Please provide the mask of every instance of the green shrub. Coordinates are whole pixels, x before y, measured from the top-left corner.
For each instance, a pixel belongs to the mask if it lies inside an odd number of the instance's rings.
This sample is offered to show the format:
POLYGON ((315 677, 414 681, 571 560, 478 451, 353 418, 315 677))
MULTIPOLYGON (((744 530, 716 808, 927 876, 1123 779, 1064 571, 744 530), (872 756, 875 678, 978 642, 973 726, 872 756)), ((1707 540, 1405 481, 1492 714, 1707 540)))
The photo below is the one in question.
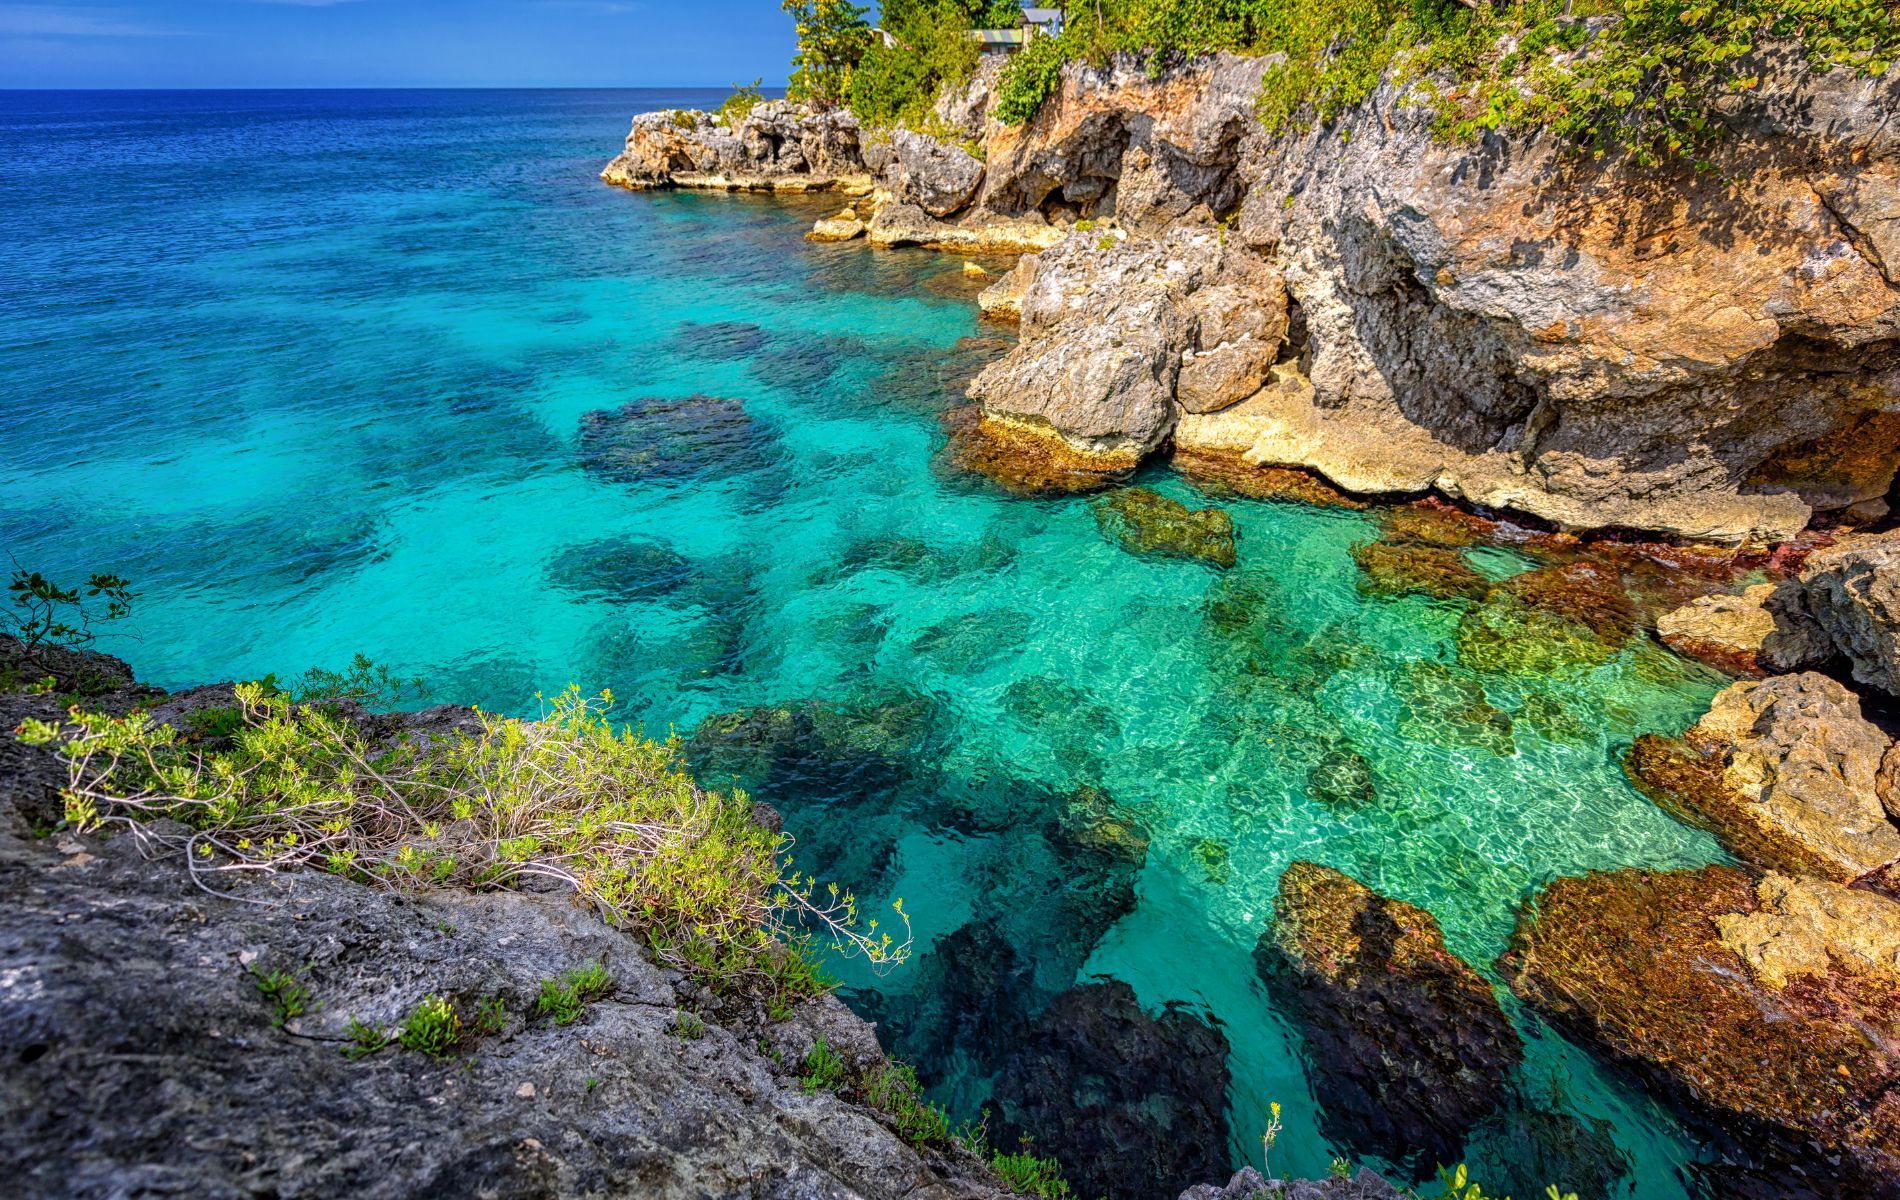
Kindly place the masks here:
POLYGON ((718 122, 730 128, 736 128, 764 99, 762 93, 762 77, 758 77, 750 84, 733 84, 734 93, 722 103, 717 115, 718 122))
POLYGON ((678 129, 690 131, 696 128, 697 122, 695 115, 692 111, 681 109, 673 109, 670 113, 670 122, 678 129))
MULTIPOLYGON (((296 703, 330 705, 352 703, 373 711, 383 711, 422 697, 426 689, 422 678, 398 676, 388 665, 378 663, 361 654, 356 654, 348 667, 339 672, 313 666, 287 689, 289 697, 296 703)), ((277 691, 272 677, 268 691, 277 691)))
POLYGON ((77 711, 62 724, 29 720, 20 735, 33 744, 59 743, 68 766, 67 819, 79 830, 171 818, 192 829, 174 839, 199 882, 211 888, 221 875, 315 866, 382 887, 417 890, 440 886, 501 889, 531 877, 563 882, 612 922, 645 935, 661 956, 681 966, 716 965, 725 983, 755 982, 775 995, 817 979, 785 942, 819 930, 839 952, 863 955, 881 969, 909 956, 908 920, 900 901, 894 906, 903 940, 861 916, 854 896, 795 872, 781 855, 788 841, 755 825, 745 794, 701 791, 682 768, 678 741, 656 743, 614 726, 604 717, 612 697, 588 700, 571 688, 551 701, 541 721, 481 716, 481 730, 388 748, 372 744, 363 728, 325 705, 301 705, 249 683, 236 692, 244 721, 224 749, 193 748, 142 712, 127 717, 77 711))
POLYGON ((507 1016, 505 1003, 498 997, 480 997, 476 1003, 475 1013, 471 1023, 471 1030, 477 1036, 491 1036, 501 1033, 505 1027, 507 1016))
POLYGON ((869 23, 864 19, 869 9, 841 0, 782 0, 781 9, 793 15, 797 40, 794 69, 789 81, 788 98, 828 109, 844 102, 850 95, 853 73, 875 40, 869 23))
POLYGON ((947 1145, 951 1140, 951 1132, 947 1116, 942 1109, 924 1098, 914 1068, 902 1063, 887 1063, 874 1070, 864 1082, 865 1101, 891 1118, 894 1128, 903 1139, 916 1147, 947 1145))
POLYGON ((936 99, 946 87, 962 85, 973 75, 978 59, 978 46, 969 35, 973 27, 968 11, 954 0, 900 6, 894 13, 887 5, 884 28, 892 33, 898 45, 888 47, 877 41, 866 51, 853 74, 850 87, 850 108, 865 126, 880 127, 902 124, 921 129, 930 117, 936 99))
POLYGON ((353 1016, 348 1023, 347 1032, 350 1042, 341 1050, 346 1058, 355 1061, 372 1056, 394 1043, 396 1039, 380 1027, 365 1022, 353 1016))
POLYGON ((1415 97, 1437 106, 1441 136, 1466 139, 1490 130, 1548 130, 1594 153, 1627 152, 1639 163, 1654 164, 1671 155, 1690 154, 1722 128, 1713 111, 1720 100, 1761 86, 1756 49, 1771 44, 1796 44, 1813 71, 1845 68, 1880 76, 1900 57, 1900 6, 1885 0, 1534 0, 1468 7, 1456 0, 1114 0, 1075 14, 1059 39, 1039 39, 1014 58, 999 84, 997 119, 1014 124, 1031 118, 1057 89, 1063 65, 1125 51, 1145 58, 1151 74, 1192 56, 1223 50, 1285 56, 1264 74, 1258 114, 1269 129, 1292 131, 1332 119, 1366 99, 1385 79, 1422 84, 1415 97))
POLYGON ((1035 1156, 1026 1149, 1008 1155, 997 1151, 989 1159, 989 1165, 1011 1192, 1021 1195, 1039 1197, 1045 1200, 1067 1200, 1071 1195, 1070 1187, 1062 1175, 1060 1165, 1055 1159, 1035 1156))
POLYGON ((63 587, 45 578, 41 573, 16 567, 7 588, 16 612, 0 615, 0 632, 12 633, 31 651, 46 643, 77 649, 96 641, 95 623, 115 622, 129 617, 135 596, 127 580, 107 573, 93 573, 81 587, 63 587))

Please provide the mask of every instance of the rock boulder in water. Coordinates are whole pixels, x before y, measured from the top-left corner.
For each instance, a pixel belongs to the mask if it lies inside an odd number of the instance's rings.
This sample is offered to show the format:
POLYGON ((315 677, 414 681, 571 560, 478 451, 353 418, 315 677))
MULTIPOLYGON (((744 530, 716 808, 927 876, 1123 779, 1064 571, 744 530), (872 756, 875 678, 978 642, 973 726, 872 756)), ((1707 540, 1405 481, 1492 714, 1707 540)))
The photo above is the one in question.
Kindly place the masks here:
POLYGON ((1228 1082, 1226 1038, 1202 1019, 1172 1007, 1155 1018, 1142 1009, 1129 985, 1117 981, 1084 985, 1062 993, 1037 1020, 996 1081, 997 1124, 991 1131, 995 1144, 1014 1148, 1019 1137, 1030 1137, 1036 1153, 1056 1156, 1078 1196, 1141 1200, 1174 1194, 1195 1183, 1230 1173, 1225 1108, 1228 1082))
POLYGON ((1826 632, 1834 647, 1850 661, 1855 680, 1893 695, 1900 695, 1900 530, 1877 535, 1853 537, 1810 556, 1799 577, 1806 613, 1826 632))
POLYGON ((610 482, 672 481, 698 476, 725 477, 761 469, 774 461, 777 439, 771 428, 755 420, 738 400, 698 395, 681 399, 642 399, 616 409, 590 412, 581 419, 580 448, 582 466, 610 482))
POLYGON ((1513 991, 1568 1033, 1629 1068, 1709 1131, 1728 1141, 1727 1150, 1769 1183, 1762 1190, 1731 1188, 1722 1194, 1891 1200, 1900 1194, 1900 982, 1890 955, 1900 928, 1900 903, 1813 880, 1797 887, 1813 895, 1785 897, 1789 882, 1761 884, 1729 867, 1674 872, 1616 871, 1554 881, 1522 915, 1504 968, 1513 991), (1884 930, 1886 951, 1864 956, 1831 938, 1840 929, 1884 930), (1831 905, 1852 906, 1840 908, 1833 925, 1821 910, 1831 905))
POLYGON ((1130 552, 1148 557, 1190 559, 1226 569, 1238 561, 1232 516, 1218 508, 1193 510, 1148 488, 1126 488, 1093 503, 1093 510, 1103 534, 1130 552))
POLYGON ((1334 869, 1297 861, 1282 875, 1273 924, 1255 950, 1256 964, 1270 992, 1294 1017, 1306 1043, 1306 1056, 1326 1136, 1360 1154, 1375 1154, 1411 1167, 1420 1178, 1441 1164, 1458 1162, 1466 1133, 1505 1101, 1523 1050, 1489 983, 1447 950, 1435 918, 1413 906, 1381 896, 1334 869))
POLYGON ((1711 830, 1734 854, 1765 867, 1799 871, 1849 883, 1900 858, 1900 834, 1880 801, 1880 771, 1892 740, 1862 716, 1859 699, 1832 678, 1811 672, 1733 685, 1716 697, 1705 717, 1682 739, 1638 738, 1625 763, 1631 778, 1644 793, 1682 819, 1711 830))

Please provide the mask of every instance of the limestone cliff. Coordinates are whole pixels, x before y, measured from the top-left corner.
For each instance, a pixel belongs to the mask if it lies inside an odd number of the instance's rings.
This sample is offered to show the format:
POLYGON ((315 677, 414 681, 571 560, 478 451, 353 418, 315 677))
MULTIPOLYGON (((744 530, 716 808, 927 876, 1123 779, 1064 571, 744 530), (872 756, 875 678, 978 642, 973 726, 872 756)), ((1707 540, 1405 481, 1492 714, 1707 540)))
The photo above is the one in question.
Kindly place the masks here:
MULTIPOLYGON (((1712 169, 1586 161, 1544 138, 1458 143, 1433 135, 1433 113, 1390 84, 1330 125, 1273 136, 1253 114, 1265 60, 1221 55, 1153 76, 1132 60, 1067 67, 1059 91, 1027 125, 1005 127, 991 118, 993 70, 937 105, 938 140, 913 132, 866 135, 841 113, 802 118, 829 131, 851 126, 859 166, 877 185, 871 242, 971 250, 1042 250, 986 309, 1008 312, 1019 295, 1041 305, 1018 350, 971 390, 989 415, 1119 466, 1172 445, 1265 466, 1307 467, 1354 493, 1443 493, 1574 529, 1627 528, 1731 544, 1786 539, 1820 514, 1854 523, 1885 516, 1900 454, 1900 106, 1900 70, 1872 80, 1844 71, 1818 76, 1770 56, 1759 93, 1728 105, 1712 169), (1255 309, 1239 342, 1224 317, 1239 298, 1255 309), (1055 320, 1064 306, 1092 320, 1055 320)), ((841 144, 842 134, 721 133, 654 115, 638 122, 628 148, 649 179, 735 178, 732 154, 760 148, 770 172, 804 171, 825 184, 846 167, 811 148, 841 144)))

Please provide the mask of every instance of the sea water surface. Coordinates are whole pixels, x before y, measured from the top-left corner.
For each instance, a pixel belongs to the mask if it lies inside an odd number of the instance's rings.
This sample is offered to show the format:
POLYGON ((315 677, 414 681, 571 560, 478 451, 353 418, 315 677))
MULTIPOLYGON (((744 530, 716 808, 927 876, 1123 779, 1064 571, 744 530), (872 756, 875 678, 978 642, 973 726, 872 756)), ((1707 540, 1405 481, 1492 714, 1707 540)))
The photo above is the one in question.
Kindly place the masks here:
MULTIPOLYGON (((1135 557, 1103 537, 1086 499, 1012 499, 941 465, 939 417, 959 379, 1010 336, 979 322, 957 258, 801 241, 820 205, 718 195, 622 193, 595 181, 635 111, 718 102, 716 92, 0 93, 0 545, 20 563, 64 579, 109 569, 136 581, 137 619, 103 644, 165 687, 338 665, 359 652, 426 679, 431 697, 532 714, 538 690, 612 688, 626 717, 655 734, 709 728, 694 757, 708 784, 736 777, 783 810, 803 868, 855 887, 877 909, 900 895, 916 918, 914 961, 883 976, 840 963, 848 994, 960 1118, 977 1117, 1047 1002, 1079 982, 1120 979, 1152 1014, 1172 1004, 1215 1022, 1228 1043, 1231 1158, 1258 1164, 1269 1103, 1284 1105, 1274 1171, 1315 1175, 1352 1149, 1326 1143, 1298 1037, 1257 979, 1253 956, 1286 864, 1311 858, 1436 914, 1453 949, 1486 972, 1507 942, 1517 904, 1544 879, 1599 867, 1701 865, 1720 852, 1631 791, 1616 758, 1638 732, 1679 730, 1700 712, 1716 682, 1647 642, 1563 683, 1471 673, 1456 661, 1457 606, 1362 596, 1349 548, 1376 535, 1377 515, 1223 499, 1241 531, 1234 571, 1135 557), (1110 805, 1149 839, 1122 859, 1066 853, 1059 829, 1078 807, 1110 805), (1475 689, 1499 710, 1567 713, 1555 726, 1519 719, 1509 739, 1454 730, 1475 689), (1315 766, 1356 759, 1353 803, 1314 785, 1315 766)), ((1614 1197, 1684 1197, 1697 1148, 1661 1110, 1513 1005, 1528 1047, 1519 1103, 1466 1146, 1487 1189, 1541 1197, 1544 1182, 1614 1197)), ((1160 471, 1143 482, 1196 505, 1207 499, 1160 471)), ((1488 550, 1482 568, 1501 578, 1529 564, 1488 550)))

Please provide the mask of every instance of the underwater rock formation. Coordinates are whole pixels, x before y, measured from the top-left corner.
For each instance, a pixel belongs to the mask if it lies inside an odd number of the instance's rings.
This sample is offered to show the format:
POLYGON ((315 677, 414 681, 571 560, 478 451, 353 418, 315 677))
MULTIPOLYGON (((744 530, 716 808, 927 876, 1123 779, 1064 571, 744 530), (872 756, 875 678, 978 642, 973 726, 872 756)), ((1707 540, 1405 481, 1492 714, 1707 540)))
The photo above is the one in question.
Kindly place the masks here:
POLYGON ((590 412, 581 419, 580 460, 584 468, 613 483, 634 483, 647 480, 670 481, 702 475, 728 477, 765 468, 778 460, 778 438, 772 427, 753 418, 739 400, 699 395, 680 399, 658 398, 637 400, 618 409, 590 412))
POLYGON ((1423 595, 1437 600, 1482 599, 1490 589, 1490 581, 1469 565, 1459 551, 1443 547, 1377 541, 1353 546, 1352 555, 1361 572, 1360 588, 1369 594, 1382 596, 1423 595))
POLYGON ((1523 1050, 1489 983, 1447 950, 1435 918, 1416 907, 1378 895, 1335 869, 1297 861, 1282 875, 1273 925, 1261 938, 1254 955, 1263 983, 1298 1023, 1313 1088, 1321 1100, 1320 1125, 1326 1136, 1360 1154, 1375 1154, 1409 1167, 1422 1179, 1440 1164, 1459 1162, 1464 1139, 1473 1126, 1504 1103, 1523 1050))
POLYGON ((1700 722, 1680 741, 1645 735, 1633 745, 1625 764, 1632 781, 1656 802, 1685 821, 1707 828, 1737 856, 1766 867, 1815 874, 1847 884, 1900 859, 1900 834, 1879 797, 1878 773, 1893 741, 1862 716, 1859 699, 1833 679, 1811 672, 1735 684, 1717 696, 1700 722))
MULTIPOLYGON (((1890 959, 1855 961, 1829 939, 1826 953, 1803 952, 1790 963, 1775 943, 1818 927, 1801 899, 1782 899, 1790 884, 1772 879, 1758 887, 1744 873, 1724 866, 1669 873, 1626 870, 1555 880, 1521 916, 1504 968, 1513 991, 1563 1030, 1625 1066, 1719 1139, 1732 1157, 1760 1172, 1761 1190, 1737 1186, 1724 1195, 1890 1199, 1900 1191, 1900 982, 1890 959)), ((1857 921, 1877 921, 1889 942, 1900 928, 1900 903, 1811 881, 1801 887, 1854 905, 1857 921)))
POLYGON ((1030 1137, 1037 1152, 1056 1156, 1078 1195, 1138 1200, 1174 1194, 1193 1183, 1229 1174, 1225 1109, 1228 1082, 1226 1038, 1202 1019, 1172 1007, 1157 1017, 1145 1013, 1128 984, 1113 981, 1083 985, 1062 993, 1036 1021, 997 1079, 994 1143, 1013 1147, 1020 1136, 1030 1137))
POLYGON ((1237 560, 1234 522, 1226 511, 1214 508, 1194 510, 1151 489, 1139 487, 1118 490, 1091 505, 1102 534, 1131 553, 1148 557, 1182 559, 1202 562, 1222 569, 1234 566, 1237 560))

